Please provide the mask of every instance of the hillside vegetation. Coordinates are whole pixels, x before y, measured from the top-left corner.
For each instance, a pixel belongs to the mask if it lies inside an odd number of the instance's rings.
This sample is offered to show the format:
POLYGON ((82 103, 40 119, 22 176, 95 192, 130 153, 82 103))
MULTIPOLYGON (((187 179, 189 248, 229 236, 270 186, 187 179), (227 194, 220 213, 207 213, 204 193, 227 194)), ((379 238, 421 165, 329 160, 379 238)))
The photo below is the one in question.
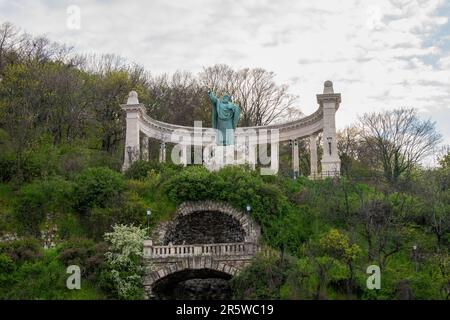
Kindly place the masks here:
POLYGON ((151 229, 159 222, 169 220, 180 203, 189 200, 224 200, 242 211, 250 203, 252 216, 262 228, 262 251, 253 264, 232 280, 233 297, 248 299, 450 299, 450 155, 447 150, 441 153, 435 167, 425 169, 420 162, 438 146, 440 139, 432 121, 421 119, 413 108, 399 109, 364 115, 353 125, 339 133, 338 146, 342 164, 342 177, 333 179, 309 181, 309 147, 307 141, 300 141, 300 178, 292 178, 289 144, 280 145, 280 170, 277 176, 262 176, 244 167, 227 167, 213 174, 200 166, 183 167, 156 163, 158 145, 151 145, 150 161, 136 161, 126 173, 121 173, 124 145, 124 118, 120 107, 130 90, 136 90, 150 115, 156 119, 189 126, 196 120, 210 121, 210 108, 205 89, 210 87, 218 92, 234 91, 242 108, 241 125, 256 125, 290 120, 294 100, 285 87, 275 84, 273 73, 260 69, 235 70, 226 66, 209 67, 197 75, 182 72, 157 77, 114 56, 82 57, 72 54, 69 49, 42 37, 36 38, 25 34, 10 24, 2 24, 0 28, 0 100, 0 299, 139 299, 143 297, 139 247, 147 226, 146 209, 152 208, 151 229), (256 88, 267 88, 280 104, 264 105, 257 111, 253 107, 255 99, 265 99, 260 91, 238 91, 256 78, 256 88), (68 265, 80 265, 82 277, 80 290, 67 290, 68 265), (369 265, 377 265, 381 270, 381 289, 368 291, 366 283, 369 265), (119 244, 133 250, 124 250, 119 244))

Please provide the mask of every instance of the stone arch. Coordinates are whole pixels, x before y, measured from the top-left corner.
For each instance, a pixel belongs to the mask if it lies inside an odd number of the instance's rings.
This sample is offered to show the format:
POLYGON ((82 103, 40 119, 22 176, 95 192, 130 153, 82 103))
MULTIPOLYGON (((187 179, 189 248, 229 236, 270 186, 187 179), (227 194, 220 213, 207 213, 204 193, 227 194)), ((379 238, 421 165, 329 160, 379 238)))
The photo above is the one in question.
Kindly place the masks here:
POLYGON ((180 220, 189 215, 197 213, 207 212, 227 215, 229 217, 234 220, 241 229, 244 235, 242 241, 248 243, 257 243, 260 236, 260 228, 256 222, 247 214, 234 208, 234 207, 227 203, 207 200, 208 201, 191 201, 182 203, 177 209, 175 215, 171 220, 171 221, 157 230, 157 242, 162 243, 167 245, 169 241, 166 239, 176 232, 177 224, 180 220))
POLYGON ((225 261, 218 261, 211 256, 190 256, 167 264, 167 263, 160 265, 156 264, 153 270, 149 273, 147 273, 144 279, 144 289, 148 297, 154 297, 153 290, 155 286, 166 278, 182 272, 190 271, 209 270, 224 275, 229 278, 235 276, 245 264, 245 262, 238 264, 232 262, 228 263, 225 261))
MULTIPOLYGON (((249 264, 259 250, 258 243, 260 235, 260 228, 254 220, 247 214, 226 203, 214 201, 198 201, 194 202, 185 202, 178 207, 172 220, 160 223, 154 231, 151 240, 144 241, 144 265, 148 266, 144 278, 144 287, 147 297, 155 297, 153 290, 162 288, 166 292, 172 286, 177 283, 185 285, 188 280, 208 279, 206 275, 212 275, 213 280, 218 278, 229 279, 236 275, 245 265, 249 264), (175 234, 181 230, 176 228, 178 224, 187 222, 182 218, 202 212, 224 216, 237 223, 232 226, 238 226, 239 232, 243 231, 243 236, 236 241, 215 242, 183 243, 174 243, 165 241, 168 235, 175 234)), ((217 219, 218 223, 215 227, 220 229, 224 227, 221 223, 223 219, 217 219)), ((193 222, 188 222, 188 230, 193 222)), ((184 237, 177 237, 177 242, 184 237)))

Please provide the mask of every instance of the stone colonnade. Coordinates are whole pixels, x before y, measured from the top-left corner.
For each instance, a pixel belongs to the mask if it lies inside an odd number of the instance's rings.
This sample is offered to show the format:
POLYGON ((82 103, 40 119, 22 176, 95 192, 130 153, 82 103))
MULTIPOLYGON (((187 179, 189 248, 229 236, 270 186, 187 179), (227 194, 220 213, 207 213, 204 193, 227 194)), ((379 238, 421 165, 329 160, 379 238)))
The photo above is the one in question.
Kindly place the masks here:
MULTIPOLYGON (((300 171, 299 154, 299 144, 301 139, 309 139, 310 153, 310 177, 314 179, 329 176, 336 176, 340 174, 340 161, 337 149, 335 115, 341 101, 341 94, 334 93, 332 81, 325 81, 322 95, 317 93, 317 102, 319 107, 313 114, 301 119, 286 123, 256 127, 240 127, 235 131, 237 141, 244 136, 248 135, 247 139, 242 140, 245 151, 241 150, 245 156, 246 162, 254 168, 258 160, 257 146, 268 142, 263 140, 251 138, 248 132, 258 132, 262 130, 271 134, 276 131, 278 139, 276 143, 270 143, 271 154, 270 158, 272 167, 274 163, 278 166, 278 158, 279 142, 288 141, 291 147, 292 155, 292 166, 293 176, 297 177, 300 171), (318 170, 318 136, 322 132, 321 142, 322 146, 321 171, 318 170)), ((166 144, 174 141, 174 134, 188 136, 188 140, 180 139, 178 145, 179 162, 184 165, 191 164, 191 147, 205 149, 215 138, 213 130, 209 128, 179 126, 158 121, 149 117, 145 111, 145 106, 138 101, 137 92, 131 91, 126 104, 121 106, 126 113, 126 133, 123 170, 127 169, 134 160, 141 159, 149 159, 149 137, 160 141, 159 154, 159 162, 166 162, 166 144)), ((237 145, 230 156, 233 157, 240 152, 237 145)), ((205 156, 199 163, 205 162, 205 156)))

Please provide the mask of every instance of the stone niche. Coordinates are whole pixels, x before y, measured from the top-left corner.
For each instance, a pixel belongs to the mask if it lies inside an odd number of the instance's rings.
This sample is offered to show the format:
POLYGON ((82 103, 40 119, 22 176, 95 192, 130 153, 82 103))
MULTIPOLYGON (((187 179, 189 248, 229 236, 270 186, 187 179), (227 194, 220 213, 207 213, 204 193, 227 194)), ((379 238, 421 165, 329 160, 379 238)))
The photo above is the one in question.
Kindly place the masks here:
POLYGON ((245 232, 238 221, 231 216, 217 211, 198 211, 182 216, 178 216, 165 235, 163 241, 164 246, 171 243, 175 245, 188 244, 203 244, 244 242, 245 238, 245 232))

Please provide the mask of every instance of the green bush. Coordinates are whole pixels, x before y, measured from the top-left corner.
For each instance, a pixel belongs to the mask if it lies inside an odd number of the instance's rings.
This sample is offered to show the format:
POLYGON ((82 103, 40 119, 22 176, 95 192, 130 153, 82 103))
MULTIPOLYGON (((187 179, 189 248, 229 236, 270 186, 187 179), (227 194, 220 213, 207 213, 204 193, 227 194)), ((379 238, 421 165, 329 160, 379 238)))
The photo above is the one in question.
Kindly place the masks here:
POLYGON ((67 277, 66 270, 52 255, 49 251, 45 256, 38 260, 31 262, 26 262, 16 269, 13 275, 14 281, 14 285, 5 290, 2 295, 2 299, 23 299, 27 300, 36 299, 60 299, 70 292, 66 287, 65 282, 67 277))
POLYGON ((0 154, 0 182, 8 182, 12 180, 15 174, 14 165, 15 167, 15 158, 13 154, 11 153, 3 152, 1 153, 0 154))
POLYGON ((250 265, 245 268, 236 276, 231 279, 231 285, 234 299, 280 299, 280 292, 285 281, 289 262, 286 260, 280 260, 279 256, 272 253, 264 252, 259 255, 250 265))
POLYGON ((0 243, 0 254, 3 254, 9 257, 13 262, 17 264, 21 264, 27 262, 35 261, 41 259, 43 255, 43 250, 39 241, 33 238, 28 238, 24 239, 0 243))
POLYGON ((96 207, 89 210, 89 215, 84 222, 84 224, 87 234, 91 237, 96 240, 100 240, 103 236, 105 232, 110 232, 112 229, 112 227, 120 214, 121 207, 107 208, 102 208, 96 207))
POLYGON ((54 177, 46 181, 36 181, 30 184, 23 186, 18 192, 13 211, 20 230, 23 233, 30 235, 39 235, 40 231, 40 226, 45 219, 47 214, 66 213, 71 207, 71 202, 72 184, 58 177, 54 177))
POLYGON ((145 213, 147 208, 143 200, 139 196, 136 192, 131 191, 127 191, 125 194, 123 203, 119 212, 119 217, 118 215, 117 223, 124 224, 128 224, 138 226, 142 225, 145 221, 146 217, 145 213))
POLYGON ((126 224, 140 226, 145 222, 146 216, 146 207, 144 203, 136 193, 127 191, 120 203, 113 207, 104 208, 98 207, 90 208, 88 217, 84 220, 87 233, 93 238, 98 240, 102 238, 104 233, 111 231, 114 224, 126 224))
POLYGON ((23 187, 19 192, 17 198, 17 202, 14 209, 14 215, 20 228, 19 230, 26 234, 38 236, 40 233, 40 225, 45 220, 46 214, 45 206, 47 199, 46 194, 42 187, 38 184, 32 184, 23 187))
POLYGON ((103 242, 95 243, 93 240, 85 238, 73 238, 63 243, 58 249, 58 258, 64 266, 75 265, 79 266, 81 270, 82 276, 91 281, 95 281, 100 272, 106 257, 104 255, 107 249, 107 245, 103 242))
POLYGON ((64 146, 59 148, 59 163, 58 170, 60 174, 68 178, 73 178, 84 169, 87 167, 90 157, 91 151, 85 148, 68 146, 64 146))
POLYGON ((20 184, 24 182, 28 182, 38 178, 45 179, 55 175, 58 170, 58 150, 53 144, 50 137, 45 134, 36 138, 31 145, 26 148, 21 154, 19 160, 17 159, 17 155, 11 145, 13 143, 9 137, 0 133, 0 147, 3 151, 0 155, 0 181, 14 181, 20 184))
POLYGON ((125 177, 128 179, 144 180, 143 179, 147 178, 148 174, 153 171, 159 173, 170 175, 176 172, 182 168, 180 165, 176 165, 172 163, 162 163, 154 161, 146 161, 140 160, 132 163, 129 169, 125 172, 125 177))
POLYGON ((75 182, 76 184, 74 193, 75 209, 81 213, 84 214, 88 213, 90 208, 96 207, 103 208, 114 205, 120 202, 125 185, 122 175, 108 168, 100 167, 96 168, 88 168, 76 177, 75 182))
POLYGON ((73 213, 67 213, 61 216, 60 216, 57 222, 58 230, 58 235, 59 239, 63 240, 68 239, 72 237, 77 237, 84 236, 86 233, 77 216, 73 213))
POLYGON ((0 254, 0 298, 5 297, 10 287, 12 287, 15 283, 13 275, 16 270, 16 266, 14 262, 8 255, 1 253, 0 254))

